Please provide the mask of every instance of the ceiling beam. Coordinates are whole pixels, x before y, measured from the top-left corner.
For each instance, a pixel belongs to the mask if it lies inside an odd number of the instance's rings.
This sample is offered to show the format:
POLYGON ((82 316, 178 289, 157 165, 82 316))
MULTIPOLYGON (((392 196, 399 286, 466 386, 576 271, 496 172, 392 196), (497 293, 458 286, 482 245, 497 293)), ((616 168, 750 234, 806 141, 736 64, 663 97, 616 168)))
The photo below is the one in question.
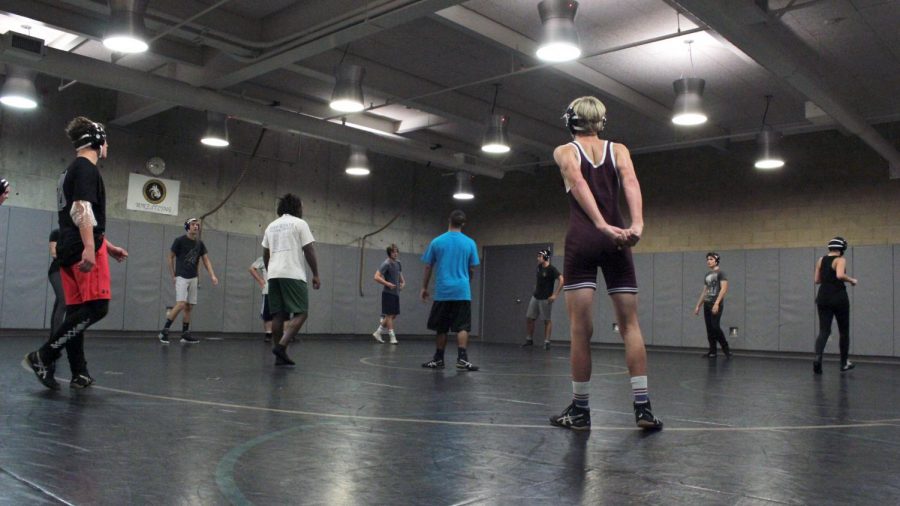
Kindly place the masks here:
POLYGON ((0 62, 18 64, 44 74, 78 81, 90 85, 124 92, 193 109, 218 112, 273 128, 301 134, 309 137, 347 145, 361 145, 373 151, 403 159, 411 160, 454 170, 460 170, 501 179, 505 173, 500 169, 462 161, 452 156, 436 152, 407 139, 387 138, 379 135, 275 108, 207 89, 198 88, 176 80, 154 75, 86 57, 46 47, 46 55, 37 61, 9 52, 0 52, 0 62))
POLYGON ((900 152, 871 126, 828 81, 837 78, 836 73, 816 66, 819 56, 777 19, 770 17, 753 3, 740 0, 677 0, 677 4, 720 34, 787 85, 792 87, 822 109, 842 127, 859 137, 887 161, 891 178, 900 178, 900 152))

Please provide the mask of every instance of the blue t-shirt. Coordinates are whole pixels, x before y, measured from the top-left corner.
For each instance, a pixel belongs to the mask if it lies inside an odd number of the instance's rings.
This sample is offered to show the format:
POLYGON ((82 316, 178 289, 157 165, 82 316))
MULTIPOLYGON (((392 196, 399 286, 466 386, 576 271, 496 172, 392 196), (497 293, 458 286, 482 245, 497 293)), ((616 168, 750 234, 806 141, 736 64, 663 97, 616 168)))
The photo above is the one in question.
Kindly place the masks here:
POLYGON ((476 243, 461 232, 449 231, 433 239, 422 257, 422 261, 433 266, 436 277, 435 301, 471 300, 471 294, 469 272, 469 267, 479 265, 476 243))

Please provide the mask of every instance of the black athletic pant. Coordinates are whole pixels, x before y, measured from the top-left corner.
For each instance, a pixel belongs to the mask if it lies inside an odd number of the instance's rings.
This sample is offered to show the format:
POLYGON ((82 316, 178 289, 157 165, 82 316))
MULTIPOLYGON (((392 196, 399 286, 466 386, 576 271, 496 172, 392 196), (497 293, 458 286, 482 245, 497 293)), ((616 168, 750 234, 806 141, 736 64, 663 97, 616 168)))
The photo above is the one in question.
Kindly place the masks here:
POLYGON ((840 336, 839 345, 841 361, 842 365, 847 363, 849 351, 849 318, 850 310, 848 300, 833 304, 817 304, 820 331, 815 344, 816 361, 821 362, 825 347, 831 332, 832 322, 833 318, 836 319, 840 336))
POLYGON ((84 337, 83 333, 88 327, 101 319, 108 313, 109 300, 96 300, 74 305, 66 306, 66 316, 60 326, 54 329, 50 338, 39 350, 40 359, 44 364, 49 365, 55 362, 62 354, 61 348, 65 348, 73 376, 78 374, 87 372, 83 343, 84 337))
POLYGON ((66 308, 63 289, 59 269, 54 272, 50 272, 48 275, 49 280, 55 294, 55 299, 51 321, 51 335, 61 324, 64 318, 66 312, 66 308))
POLYGON ((718 342, 724 352, 729 351, 729 345, 721 328, 720 323, 721 318, 724 311, 724 303, 720 303, 718 314, 713 314, 712 309, 714 302, 704 302, 703 306, 704 316, 706 327, 710 353, 716 353, 716 343, 718 342))

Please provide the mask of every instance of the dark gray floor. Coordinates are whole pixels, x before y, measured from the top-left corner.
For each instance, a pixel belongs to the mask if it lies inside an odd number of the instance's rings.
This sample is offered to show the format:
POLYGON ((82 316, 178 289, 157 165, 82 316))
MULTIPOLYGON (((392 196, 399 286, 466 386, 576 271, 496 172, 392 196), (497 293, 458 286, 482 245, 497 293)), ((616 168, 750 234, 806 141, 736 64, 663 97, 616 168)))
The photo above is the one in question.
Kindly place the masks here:
MULTIPOLYGON (((293 348, 296 370, 275 370, 266 345, 248 340, 205 341, 193 347, 159 345, 155 340, 88 338, 87 357, 97 385, 87 391, 48 392, 18 362, 39 338, 7 337, 0 339, 0 504, 716 504, 900 504, 900 365, 866 364, 843 376, 830 361, 823 376, 814 378, 808 360, 739 356, 732 360, 706 361, 698 353, 650 352, 650 391, 656 413, 667 423, 664 432, 648 435, 634 429, 628 380, 620 349, 595 349, 591 404, 594 430, 587 435, 550 427, 545 421, 569 402, 568 348, 522 350, 510 345, 472 345, 469 358, 483 367, 481 372, 425 371, 418 366, 433 352, 430 341, 404 341, 397 347, 347 339, 312 339, 293 348)), ((64 358, 57 376, 68 377, 64 358)))

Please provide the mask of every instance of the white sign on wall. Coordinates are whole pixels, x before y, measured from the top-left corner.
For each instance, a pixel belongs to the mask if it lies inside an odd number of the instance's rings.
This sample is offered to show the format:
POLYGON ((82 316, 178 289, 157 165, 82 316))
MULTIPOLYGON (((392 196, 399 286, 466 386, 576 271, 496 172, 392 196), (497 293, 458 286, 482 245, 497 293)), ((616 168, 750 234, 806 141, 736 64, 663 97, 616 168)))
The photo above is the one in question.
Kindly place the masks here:
POLYGON ((129 177, 128 194, 126 205, 126 209, 169 215, 178 215, 180 181, 151 177, 131 173, 129 177))

